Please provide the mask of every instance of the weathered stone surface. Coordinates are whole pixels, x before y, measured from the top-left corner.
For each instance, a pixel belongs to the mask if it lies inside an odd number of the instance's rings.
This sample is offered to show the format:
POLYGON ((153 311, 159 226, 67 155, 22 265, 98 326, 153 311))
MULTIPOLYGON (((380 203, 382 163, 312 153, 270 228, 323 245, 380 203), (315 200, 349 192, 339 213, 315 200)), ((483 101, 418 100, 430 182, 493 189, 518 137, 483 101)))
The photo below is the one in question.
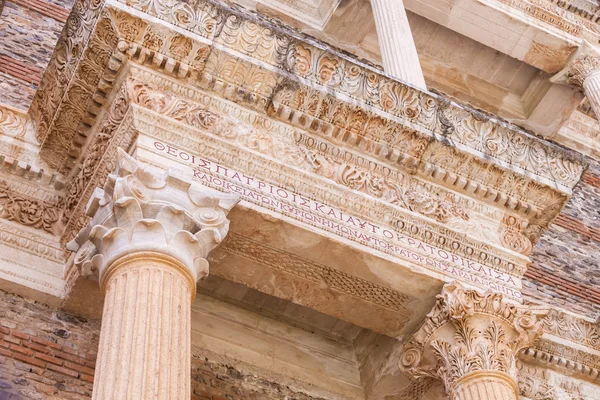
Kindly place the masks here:
POLYGON ((233 400, 275 400, 279 399, 310 400, 326 400, 321 397, 315 397, 281 384, 275 381, 251 374, 246 374, 231 366, 209 360, 205 358, 195 357, 192 361, 192 400, 218 400, 222 399, 233 400))
MULTIPOLYGON (((549 137, 594 156, 600 154, 590 142, 599 128, 590 118, 569 118, 583 95, 576 88, 550 83, 549 74, 559 70, 583 39, 598 43, 598 10, 581 0, 554 2, 543 0, 404 0, 417 14, 409 14, 403 37, 420 53, 429 86, 468 104, 398 82, 376 67, 383 47, 387 67, 407 55, 388 39, 398 33, 385 10, 375 14, 388 32, 377 39, 372 9, 366 1, 261 0, 267 7, 250 0, 229 1, 197 0, 109 1, 79 0, 53 52, 54 44, 72 0, 11 0, 2 10, 0 61, 0 101, 26 111, 33 91, 40 84, 27 116, 3 106, 0 110, 0 271, 8 289, 59 304, 83 272, 97 272, 105 293, 101 353, 95 365, 99 324, 10 296, 0 297, 0 347, 0 396, 60 399, 88 397, 97 365, 95 398, 145 398, 144 393, 170 390, 169 399, 190 398, 206 400, 266 399, 439 400, 447 397, 424 369, 436 356, 445 360, 435 375, 443 377, 452 396, 476 400, 492 397, 489 387, 504 391, 503 398, 586 398, 581 380, 598 381, 599 365, 600 274, 596 269, 600 238, 600 168, 594 163, 578 185, 587 163, 575 153, 542 138, 549 137), (423 319, 432 321, 435 353, 404 377, 398 362, 416 354, 399 350, 423 319), (214 213, 218 195, 203 196, 190 183, 242 195, 242 205, 231 212, 232 230, 225 240, 227 222, 214 213), (449 301, 444 325, 430 310, 442 285, 453 279, 469 287, 454 293, 471 301, 449 301), (67 242, 89 222, 83 211, 91 197, 90 210, 101 210, 77 241, 75 257, 64 251, 67 242), (188 301, 197 290, 196 279, 207 274, 207 252, 220 245, 210 260, 213 275, 191 308, 188 301), (144 165, 137 168, 115 168, 119 148, 144 165), (555 309, 542 324, 534 312, 550 305, 555 309), (524 357, 542 371, 519 368, 524 357), (159 372, 168 369, 172 376, 166 385, 159 372), (188 378, 193 353, 193 382, 188 378)), ((101 303, 100 294, 80 285, 73 309, 88 312, 101 303)))

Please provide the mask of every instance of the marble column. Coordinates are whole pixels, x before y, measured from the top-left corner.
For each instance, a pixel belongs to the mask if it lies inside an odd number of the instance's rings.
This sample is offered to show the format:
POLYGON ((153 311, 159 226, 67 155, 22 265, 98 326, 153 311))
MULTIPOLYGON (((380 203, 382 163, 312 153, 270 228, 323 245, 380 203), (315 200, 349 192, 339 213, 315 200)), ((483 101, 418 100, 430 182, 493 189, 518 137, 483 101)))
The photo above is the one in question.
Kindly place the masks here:
POLYGON ((466 289, 457 283, 445 285, 437 300, 436 305, 426 318, 423 324, 404 346, 399 366, 408 374, 416 378, 432 377, 442 380, 451 400, 518 400, 519 396, 516 361, 520 352, 535 342, 542 333, 541 321, 549 310, 531 309, 505 300, 501 294, 489 292, 483 293, 473 290, 466 289))
POLYGON ((93 219, 67 247, 77 253, 74 261, 85 275, 93 274, 97 276, 105 298, 93 393, 93 400, 125 399, 130 400, 159 399, 188 400, 191 396, 190 388, 191 360, 190 329, 191 303, 195 295, 197 281, 208 274, 207 254, 223 240, 228 231, 227 213, 238 201, 238 197, 217 192, 196 184, 191 184, 169 173, 159 176, 141 166, 123 151, 119 150, 117 171, 109 176, 103 190, 97 189, 88 205, 88 215, 93 219))
POLYGON ((427 90, 425 82, 404 5, 402 0, 372 0, 371 2, 382 58, 384 71, 391 76, 405 82, 409 83, 422 90, 427 90))
POLYGON ((551 79, 552 82, 571 85, 580 88, 587 98, 598 120, 600 121, 600 50, 586 41, 584 41, 582 45, 572 57, 565 68, 553 77, 551 79))

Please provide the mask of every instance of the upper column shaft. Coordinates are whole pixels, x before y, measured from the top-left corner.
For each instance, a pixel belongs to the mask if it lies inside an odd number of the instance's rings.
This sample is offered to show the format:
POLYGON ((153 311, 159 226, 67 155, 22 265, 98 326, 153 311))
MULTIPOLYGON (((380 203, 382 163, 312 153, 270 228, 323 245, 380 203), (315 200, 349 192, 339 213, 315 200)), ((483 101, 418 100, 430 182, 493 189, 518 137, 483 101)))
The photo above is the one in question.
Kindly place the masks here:
POLYGON ((590 74, 583 82, 583 90, 597 118, 600 120, 600 71, 596 71, 590 74))
POLYGON ((489 370, 471 374, 466 376, 455 384, 450 393, 451 400, 517 400, 519 396, 517 383, 508 375, 489 370))
POLYGON ((190 302, 195 282, 178 261, 160 253, 148 252, 137 252, 121 258, 110 266, 110 271, 104 282, 106 294, 92 400, 126 399, 131 400, 160 399, 187 400, 191 397, 190 380, 190 332, 191 306, 190 302))
POLYGON ((404 5, 402 0, 372 0, 372 6, 382 57, 384 71, 391 76, 408 83, 422 90, 426 90, 426 86, 404 5))

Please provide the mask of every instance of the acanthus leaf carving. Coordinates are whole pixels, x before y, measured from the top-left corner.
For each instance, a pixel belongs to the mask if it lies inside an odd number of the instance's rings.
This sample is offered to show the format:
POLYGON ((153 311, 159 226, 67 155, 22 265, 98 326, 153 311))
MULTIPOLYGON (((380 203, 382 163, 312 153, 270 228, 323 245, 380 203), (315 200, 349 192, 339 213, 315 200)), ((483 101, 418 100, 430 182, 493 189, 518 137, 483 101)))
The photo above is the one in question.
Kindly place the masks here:
POLYGON ((239 200, 238 196, 214 191, 199 185, 189 183, 170 170, 161 176, 141 165, 124 151, 119 148, 115 173, 109 175, 103 189, 96 189, 88 204, 87 214, 93 219, 66 247, 76 253, 75 264, 80 267, 84 275, 98 274, 101 282, 107 267, 118 258, 135 251, 159 251, 180 260, 188 269, 195 281, 208 274, 207 254, 224 239, 229 229, 227 214, 239 200))
POLYGON ((434 307, 421 327, 404 346, 404 351, 400 361, 400 367, 414 377, 436 377, 443 380, 448 393, 452 393, 457 382, 470 375, 483 371, 493 371, 513 380, 516 386, 517 376, 516 360, 519 353, 532 344, 542 335, 542 318, 549 312, 543 308, 531 309, 505 300, 501 294, 489 292, 483 293, 467 289, 456 283, 445 285, 434 307))

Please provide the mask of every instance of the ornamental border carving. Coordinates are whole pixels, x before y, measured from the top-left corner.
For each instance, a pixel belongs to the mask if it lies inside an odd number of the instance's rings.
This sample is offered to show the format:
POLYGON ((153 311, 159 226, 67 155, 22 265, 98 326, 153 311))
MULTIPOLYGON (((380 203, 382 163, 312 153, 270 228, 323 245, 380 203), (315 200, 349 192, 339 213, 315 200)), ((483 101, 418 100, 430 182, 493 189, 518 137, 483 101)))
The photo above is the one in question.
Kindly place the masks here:
MULTIPOLYGON (((547 184, 556 182, 567 195, 582 173, 582 165, 565 154, 563 150, 546 144, 501 122, 493 120, 433 95, 419 92, 380 75, 377 71, 337 54, 323 46, 303 43, 303 38, 256 16, 243 15, 239 10, 215 5, 205 0, 198 1, 193 12, 188 6, 173 4, 169 0, 150 3, 131 2, 131 6, 190 32, 199 39, 212 40, 220 50, 200 53, 200 61, 205 58, 207 67, 215 57, 224 52, 240 55, 253 65, 243 69, 249 71, 243 82, 240 93, 256 103, 255 107, 263 108, 267 93, 283 105, 291 86, 278 78, 274 82, 262 69, 267 68, 289 77, 296 76, 294 85, 310 85, 319 93, 335 90, 336 100, 345 111, 360 112, 348 108, 348 102, 359 104, 362 109, 375 114, 362 124, 380 123, 381 118, 416 128, 419 134, 443 141, 479 157, 495 159, 498 166, 515 170, 547 184), (252 82, 264 82, 257 91, 251 89, 252 82)), ((103 29, 130 29, 121 37, 137 38, 142 46, 161 56, 152 60, 167 69, 185 76, 190 67, 188 54, 181 51, 193 49, 195 41, 186 36, 178 35, 165 38, 166 28, 145 22, 119 25, 110 14, 127 11, 128 6, 111 1, 107 7, 114 11, 102 13, 103 29)), ((220 78, 218 74, 234 72, 227 67, 214 74, 211 85, 227 86, 239 82, 239 76, 220 78)), ((363 148, 383 146, 382 137, 365 135, 366 129, 359 132, 363 148)), ((58 71, 63 61, 58 55, 51 62, 51 71, 58 71)), ((42 109, 40 104, 51 102, 40 99, 33 108, 33 115, 40 116, 42 109)), ((40 137, 45 141, 48 122, 41 125, 40 137)), ((110 58, 105 45, 102 59, 110 58)), ((352 138, 352 124, 345 128, 352 138)), ((98 74, 86 81, 99 81, 98 74)), ((75 112, 74 119, 79 119, 83 112, 75 112)), ((62 40, 75 38, 65 33, 62 40)), ((105 43, 114 43, 113 39, 104 39, 105 43)), ((201 64, 195 71, 202 72, 201 64)), ((82 39, 90 35, 81 33, 82 39)), ((82 18, 74 13, 73 18, 82 18)), ((62 117, 58 115, 57 124, 62 117)), ((45 146, 51 146, 52 140, 45 146)))
MULTIPOLYGON (((255 112, 222 100, 210 94, 188 89, 180 89, 188 95, 182 99, 178 99, 165 92, 179 92, 177 83, 160 77, 149 71, 132 66, 129 71, 136 81, 145 82, 144 86, 135 83, 137 103, 147 102, 146 106, 161 114, 173 117, 189 125, 198 125, 198 122, 182 120, 179 115, 208 115, 215 121, 224 121, 231 129, 219 126, 217 130, 200 124, 200 128, 208 128, 210 132, 242 146, 263 153, 282 162, 334 181, 340 184, 445 224, 462 233, 482 235, 487 241, 524 254, 532 245, 522 234, 528 223, 517 214, 507 214, 484 203, 452 193, 392 166, 388 167, 376 160, 370 160, 354 152, 316 138, 310 134, 271 120, 255 112), (195 103, 186 103, 185 98, 191 98, 195 103), (223 118, 227 115, 235 115, 235 118, 223 118), (160 109, 150 103, 161 104, 160 109), (431 190, 438 193, 432 197, 431 190), (183 112, 185 108, 193 111, 183 112), (211 113, 208 109, 217 110, 211 113)), ((537 199, 541 208, 544 198, 541 192, 537 199)))
MULTIPOLYGON (((127 148, 135 136, 135 129, 131 127, 133 122, 131 119, 126 125, 130 128, 123 128, 122 122, 130 100, 130 89, 127 89, 127 85, 123 85, 113 103, 112 111, 107 112, 108 119, 99 126, 100 132, 104 132, 97 136, 97 142, 91 148, 90 154, 96 155, 85 160, 84 167, 79 172, 69 189, 70 194, 67 199, 67 210, 71 210, 76 207, 73 213, 65 213, 65 221, 69 221, 67 227, 66 233, 63 237, 63 243, 67 241, 85 224, 85 220, 80 217, 73 219, 72 216, 80 215, 76 209, 81 209, 82 205, 85 201, 86 197, 85 193, 91 193, 93 186, 88 183, 92 175, 100 176, 94 172, 94 168, 102 167, 103 170, 110 171, 110 166, 104 167, 97 157, 101 157, 105 147, 110 145, 115 129, 122 132, 130 129, 129 133, 123 133, 116 136, 120 137, 124 134, 130 137, 122 145, 127 148), (75 199, 79 204, 75 206, 76 203, 70 203, 75 199)), ((404 221, 402 227, 410 235, 413 228, 413 224, 406 224, 404 221)), ((498 268, 493 263, 489 265, 493 268, 498 268)), ((179 126, 173 129, 182 129, 179 126)), ((447 242, 450 245, 454 242, 447 242)), ((168 126, 168 122, 163 123, 168 126)), ((111 144, 112 148, 116 148, 111 144)))
POLYGON ((230 233, 219 249, 224 251, 263 264, 270 268, 278 270, 312 282, 316 284, 323 284, 332 289, 404 315, 408 315, 407 304, 416 299, 388 288, 365 280, 327 266, 316 263, 287 252, 235 233, 230 233))
MULTIPOLYGON (((135 107, 136 120, 135 125, 139 132, 172 145, 176 143, 190 151, 194 151, 209 160, 217 161, 252 176, 297 190, 310 198, 322 199, 341 209, 356 209, 351 205, 354 201, 363 208, 371 211, 364 214, 374 223, 384 223, 389 220, 384 215, 400 215, 398 211, 386 205, 382 208, 382 204, 370 198, 352 193, 324 180, 282 170, 280 164, 262 158, 260 163, 252 162, 255 156, 246 150, 223 141, 221 138, 204 135, 201 141, 191 138, 198 137, 198 130, 189 128, 182 124, 165 119, 158 114, 154 114, 135 107), (343 198, 344 204, 339 202, 343 198), (277 181, 272 177, 278 177, 277 181)), ((478 249, 487 248, 485 244, 476 245, 474 241, 456 234, 445 228, 430 225, 424 230, 423 221, 407 216, 401 222, 394 225, 394 229, 406 235, 441 247, 470 258, 467 248, 478 249), (443 236, 448 238, 442 241, 436 239, 443 236)), ((497 265, 492 258, 479 259, 491 268, 511 274, 518 274, 514 263, 512 268, 508 267, 508 260, 495 256, 499 261, 497 265)), ((479 275, 476 271, 469 271, 474 274, 479 275)), ((491 250, 480 250, 486 252, 491 250)))

